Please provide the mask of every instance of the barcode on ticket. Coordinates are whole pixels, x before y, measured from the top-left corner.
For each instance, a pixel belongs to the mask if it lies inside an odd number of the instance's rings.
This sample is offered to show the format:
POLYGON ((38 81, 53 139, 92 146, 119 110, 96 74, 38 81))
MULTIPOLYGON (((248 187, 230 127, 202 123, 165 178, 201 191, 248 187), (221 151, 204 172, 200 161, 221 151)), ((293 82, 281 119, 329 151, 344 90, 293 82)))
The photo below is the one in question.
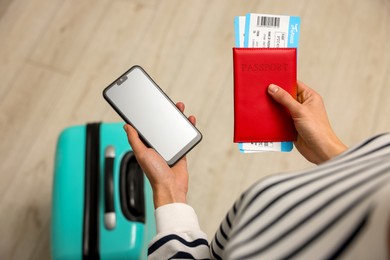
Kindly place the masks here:
POLYGON ((273 143, 271 142, 257 142, 255 143, 253 142, 250 144, 258 147, 273 147, 273 143))
POLYGON ((257 19, 257 26, 260 27, 274 27, 279 28, 280 24, 280 17, 272 17, 262 16, 258 16, 257 19))

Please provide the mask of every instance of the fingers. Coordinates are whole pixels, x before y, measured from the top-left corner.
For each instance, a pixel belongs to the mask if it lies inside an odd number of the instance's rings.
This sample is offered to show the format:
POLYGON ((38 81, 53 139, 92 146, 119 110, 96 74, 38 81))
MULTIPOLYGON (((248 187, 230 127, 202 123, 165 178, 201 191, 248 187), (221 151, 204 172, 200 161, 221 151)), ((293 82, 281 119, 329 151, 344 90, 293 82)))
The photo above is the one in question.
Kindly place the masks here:
POLYGON ((298 93, 301 93, 302 92, 311 90, 306 84, 301 81, 298 80, 297 82, 298 88, 298 93))
POLYGON ((272 84, 268 87, 268 92, 274 100, 287 108, 290 112, 291 113, 297 112, 300 106, 300 103, 295 100, 288 92, 276 85, 272 84))
POLYGON ((189 120, 195 127, 196 123, 196 117, 192 115, 188 117, 189 120))
POLYGON ((176 102, 176 107, 183 113, 184 113, 185 107, 184 103, 180 102, 178 102, 177 104, 176 102))
MULTIPOLYGON (((185 107, 185 106, 183 102, 180 102, 176 103, 177 108, 183 113, 184 113, 185 107)), ((195 126, 196 124, 196 120, 195 116, 192 115, 188 117, 189 121, 195 126)))

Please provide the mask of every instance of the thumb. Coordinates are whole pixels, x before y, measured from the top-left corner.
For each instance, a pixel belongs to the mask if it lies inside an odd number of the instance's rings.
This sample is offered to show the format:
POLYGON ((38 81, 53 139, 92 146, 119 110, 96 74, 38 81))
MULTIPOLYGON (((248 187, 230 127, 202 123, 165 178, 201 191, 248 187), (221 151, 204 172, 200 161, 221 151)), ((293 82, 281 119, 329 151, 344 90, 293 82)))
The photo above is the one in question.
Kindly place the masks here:
POLYGON ((285 107, 292 113, 296 112, 299 109, 300 103, 293 98, 289 93, 282 88, 276 85, 272 84, 270 84, 268 88, 268 92, 273 99, 277 102, 285 107))
POLYGON ((125 126, 124 124, 124 129, 127 135, 129 143, 135 153, 137 154, 146 148, 145 146, 140 139, 138 133, 131 125, 127 124, 125 126))

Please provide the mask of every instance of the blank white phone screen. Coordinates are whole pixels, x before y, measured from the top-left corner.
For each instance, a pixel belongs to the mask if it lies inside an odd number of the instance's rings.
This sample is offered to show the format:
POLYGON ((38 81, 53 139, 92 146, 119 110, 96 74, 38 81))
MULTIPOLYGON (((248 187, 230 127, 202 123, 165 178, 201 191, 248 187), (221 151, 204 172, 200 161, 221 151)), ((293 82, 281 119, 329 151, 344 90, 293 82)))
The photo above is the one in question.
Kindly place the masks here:
POLYGON ((115 84, 107 90, 106 94, 115 104, 122 113, 142 135, 166 161, 170 161, 178 153, 190 143, 196 139, 198 135, 197 131, 167 98, 143 72, 140 68, 134 67, 127 75, 127 79, 120 85, 115 84))

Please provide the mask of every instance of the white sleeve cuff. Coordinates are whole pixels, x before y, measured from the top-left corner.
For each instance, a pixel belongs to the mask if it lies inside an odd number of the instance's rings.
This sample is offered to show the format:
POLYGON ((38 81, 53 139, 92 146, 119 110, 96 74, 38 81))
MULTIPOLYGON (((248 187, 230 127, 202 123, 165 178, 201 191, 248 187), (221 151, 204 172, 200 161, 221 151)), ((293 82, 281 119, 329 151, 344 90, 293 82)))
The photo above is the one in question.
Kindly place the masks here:
POLYGON ((186 232, 190 231, 201 230, 199 225, 197 216, 193 208, 187 204, 181 203, 170 203, 172 204, 167 204, 157 208, 155 211, 156 227, 157 234, 165 232, 186 232))

